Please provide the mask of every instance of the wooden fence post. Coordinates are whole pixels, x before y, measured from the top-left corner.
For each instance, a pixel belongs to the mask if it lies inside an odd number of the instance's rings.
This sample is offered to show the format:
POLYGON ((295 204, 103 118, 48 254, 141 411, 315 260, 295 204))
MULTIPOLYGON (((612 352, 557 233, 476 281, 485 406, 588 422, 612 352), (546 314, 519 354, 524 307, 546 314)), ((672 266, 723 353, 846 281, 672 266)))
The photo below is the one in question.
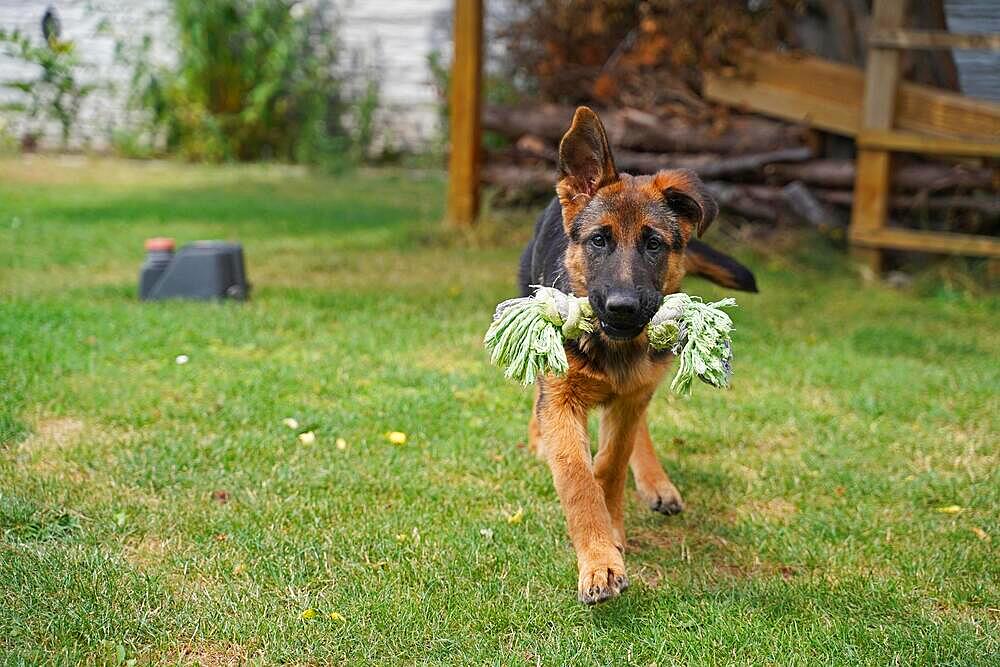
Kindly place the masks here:
MULTIPOLYGON (((858 151, 851 230, 862 234, 879 230, 885 226, 890 192, 890 177, 891 155, 887 150, 862 149, 858 151)), ((863 107, 860 130, 892 130, 894 121, 899 74, 900 52, 891 48, 869 47, 866 65, 863 107)), ((871 27, 873 31, 898 29, 902 27, 907 0, 875 0, 871 27)), ((855 244, 852 248, 852 255, 877 275, 882 269, 882 250, 875 247, 860 248, 855 244)))
POLYGON ((481 102, 483 5, 482 0, 454 0, 454 50, 451 74, 449 104, 450 153, 449 166, 449 181, 446 216, 449 224, 460 227, 471 226, 478 216, 479 200, 479 164, 481 140, 481 102))

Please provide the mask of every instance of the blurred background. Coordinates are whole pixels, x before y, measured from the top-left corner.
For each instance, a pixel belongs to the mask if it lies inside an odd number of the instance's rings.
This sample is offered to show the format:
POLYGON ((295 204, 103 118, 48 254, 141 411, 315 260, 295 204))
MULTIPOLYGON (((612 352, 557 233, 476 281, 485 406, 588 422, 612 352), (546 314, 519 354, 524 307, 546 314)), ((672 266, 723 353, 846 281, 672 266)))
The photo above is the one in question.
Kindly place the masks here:
MULTIPOLYGON (((810 224, 835 239, 845 239, 854 204, 858 134, 878 128, 861 122, 869 50, 883 58, 886 28, 873 27, 873 3, 860 0, 788 0, 693 3, 682 0, 490 0, 468 4, 475 13, 455 30, 453 0, 370 2, 342 0, 184 2, 177 0, 43 2, 0 1, 0 148, 8 153, 67 152, 138 158, 172 157, 203 162, 259 161, 305 164, 332 171, 352 165, 398 163, 441 165, 451 145, 477 144, 459 159, 476 164, 460 189, 487 187, 488 201, 501 206, 538 203, 550 194, 555 147, 577 103, 603 109, 622 170, 635 173, 682 166, 698 170, 727 211, 741 219, 773 225, 810 224), (449 93, 456 93, 461 117, 477 116, 473 135, 449 136, 449 93), (481 76, 452 83, 455 43, 481 76)), ((860 242, 867 228, 891 221, 912 229, 995 236, 999 216, 994 158, 1000 85, 1000 56, 988 34, 1000 30, 1000 16, 991 0, 939 0, 904 5, 896 23, 886 2, 887 27, 975 34, 967 40, 891 47, 893 78, 873 86, 895 91, 900 80, 908 82, 885 127, 989 144, 976 156, 965 145, 958 158, 896 145, 894 173, 875 209, 858 212, 860 242)), ((865 264, 876 269, 902 268, 897 250, 924 250, 921 240, 878 238, 867 235, 865 264)), ((996 244, 959 242, 934 251, 996 255, 996 244)), ((470 223, 473 213, 449 211, 452 222, 470 223)), ((929 258, 908 258, 923 267, 929 258)))
MULTIPOLYGON (((556 664, 993 664, 998 648, 1000 501, 1000 295, 1000 7, 990 0, 0 0, 0 600, 0 655, 13 664, 406 664, 437 662, 556 664), (696 170, 723 208, 704 240, 753 269, 761 293, 737 295, 734 386, 726 393, 699 386, 688 400, 659 391, 648 410, 652 438, 687 507, 666 519, 628 493, 628 592, 613 604, 589 611, 575 601, 576 570, 548 470, 523 449, 532 393, 504 381, 481 347, 494 304, 514 295, 517 261, 538 214, 553 195, 557 144, 580 103, 600 111, 620 170, 638 174, 679 166, 696 170), (246 302, 139 301, 137 285, 150 237, 240 242, 251 291, 246 302)), ((147 275, 155 275, 174 243, 160 239, 148 246, 147 275)), ((683 289, 709 300, 731 292, 692 276, 683 289)))

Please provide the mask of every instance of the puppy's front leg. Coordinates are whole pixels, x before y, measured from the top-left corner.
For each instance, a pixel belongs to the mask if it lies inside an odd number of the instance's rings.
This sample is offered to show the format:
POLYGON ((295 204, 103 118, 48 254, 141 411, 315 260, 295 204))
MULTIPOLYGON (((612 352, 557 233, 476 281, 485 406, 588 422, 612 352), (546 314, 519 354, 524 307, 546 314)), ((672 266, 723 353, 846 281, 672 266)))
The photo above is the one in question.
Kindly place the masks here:
POLYGON ((601 416, 600 427, 599 447, 594 466, 594 474, 603 491, 606 505, 612 523, 613 533, 617 545, 623 549, 626 542, 624 527, 624 491, 627 475, 629 459, 632 455, 637 433, 644 421, 648 397, 623 396, 615 398, 605 406, 601 416))
POLYGON ((622 552, 616 547, 611 520, 604 499, 604 491, 595 478, 591 466, 590 448, 586 425, 586 409, 568 400, 560 400, 556 395, 546 400, 539 411, 539 424, 556 490, 565 513, 569 533, 577 555, 579 573, 578 593, 581 603, 594 604, 617 595, 628 586, 622 552))

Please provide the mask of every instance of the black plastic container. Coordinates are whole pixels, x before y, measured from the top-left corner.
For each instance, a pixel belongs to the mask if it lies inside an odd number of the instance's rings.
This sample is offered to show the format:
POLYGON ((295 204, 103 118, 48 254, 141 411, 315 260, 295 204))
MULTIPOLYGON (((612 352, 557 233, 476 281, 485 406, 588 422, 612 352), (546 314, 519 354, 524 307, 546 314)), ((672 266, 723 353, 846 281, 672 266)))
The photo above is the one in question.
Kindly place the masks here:
POLYGON ((141 299, 148 299, 153 288, 159 280, 173 259, 175 245, 173 239, 169 238, 158 237, 147 239, 145 243, 146 259, 140 270, 139 289, 139 295, 141 299))
POLYGON ((175 253, 173 239, 155 238, 146 241, 147 258, 140 271, 139 296, 141 300, 156 300, 176 298, 209 300, 230 299, 245 300, 249 295, 249 284, 246 279, 243 253, 241 244, 218 241, 198 241, 183 247, 175 253))

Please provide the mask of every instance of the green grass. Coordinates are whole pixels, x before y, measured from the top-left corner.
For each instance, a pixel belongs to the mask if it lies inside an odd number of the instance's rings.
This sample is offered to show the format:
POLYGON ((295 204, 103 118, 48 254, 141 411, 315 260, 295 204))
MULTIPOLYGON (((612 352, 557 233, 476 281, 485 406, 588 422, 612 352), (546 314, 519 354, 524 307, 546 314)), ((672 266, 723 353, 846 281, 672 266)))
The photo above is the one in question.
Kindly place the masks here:
MULTIPOLYGON (((369 172, 329 180, 286 168, 192 166, 37 158, 0 163, 0 650, 4 663, 239 663, 741 664, 996 664, 1000 653, 1000 399, 1000 302, 994 297, 924 296, 861 285, 833 251, 814 239, 803 251, 757 255, 739 245, 731 249, 755 267, 762 292, 739 297, 735 388, 725 393, 699 387, 688 401, 659 392, 650 411, 659 453, 688 502, 684 515, 665 519, 629 499, 627 564, 633 585, 620 599, 591 610, 576 603, 574 560, 547 470, 523 449, 531 397, 487 365, 480 340, 495 303, 513 292, 517 253, 532 224, 528 216, 512 215, 465 239, 451 240, 437 229, 444 182, 438 173, 369 172), (240 239, 245 245, 254 298, 247 304, 137 303, 134 289, 145 236, 240 239), (315 444, 300 445, 285 416, 316 432, 315 444), (405 446, 387 442, 390 429, 408 433, 405 446), (522 507, 523 522, 506 521, 522 507)), ((711 298, 726 292, 693 279, 687 289, 711 298)))

